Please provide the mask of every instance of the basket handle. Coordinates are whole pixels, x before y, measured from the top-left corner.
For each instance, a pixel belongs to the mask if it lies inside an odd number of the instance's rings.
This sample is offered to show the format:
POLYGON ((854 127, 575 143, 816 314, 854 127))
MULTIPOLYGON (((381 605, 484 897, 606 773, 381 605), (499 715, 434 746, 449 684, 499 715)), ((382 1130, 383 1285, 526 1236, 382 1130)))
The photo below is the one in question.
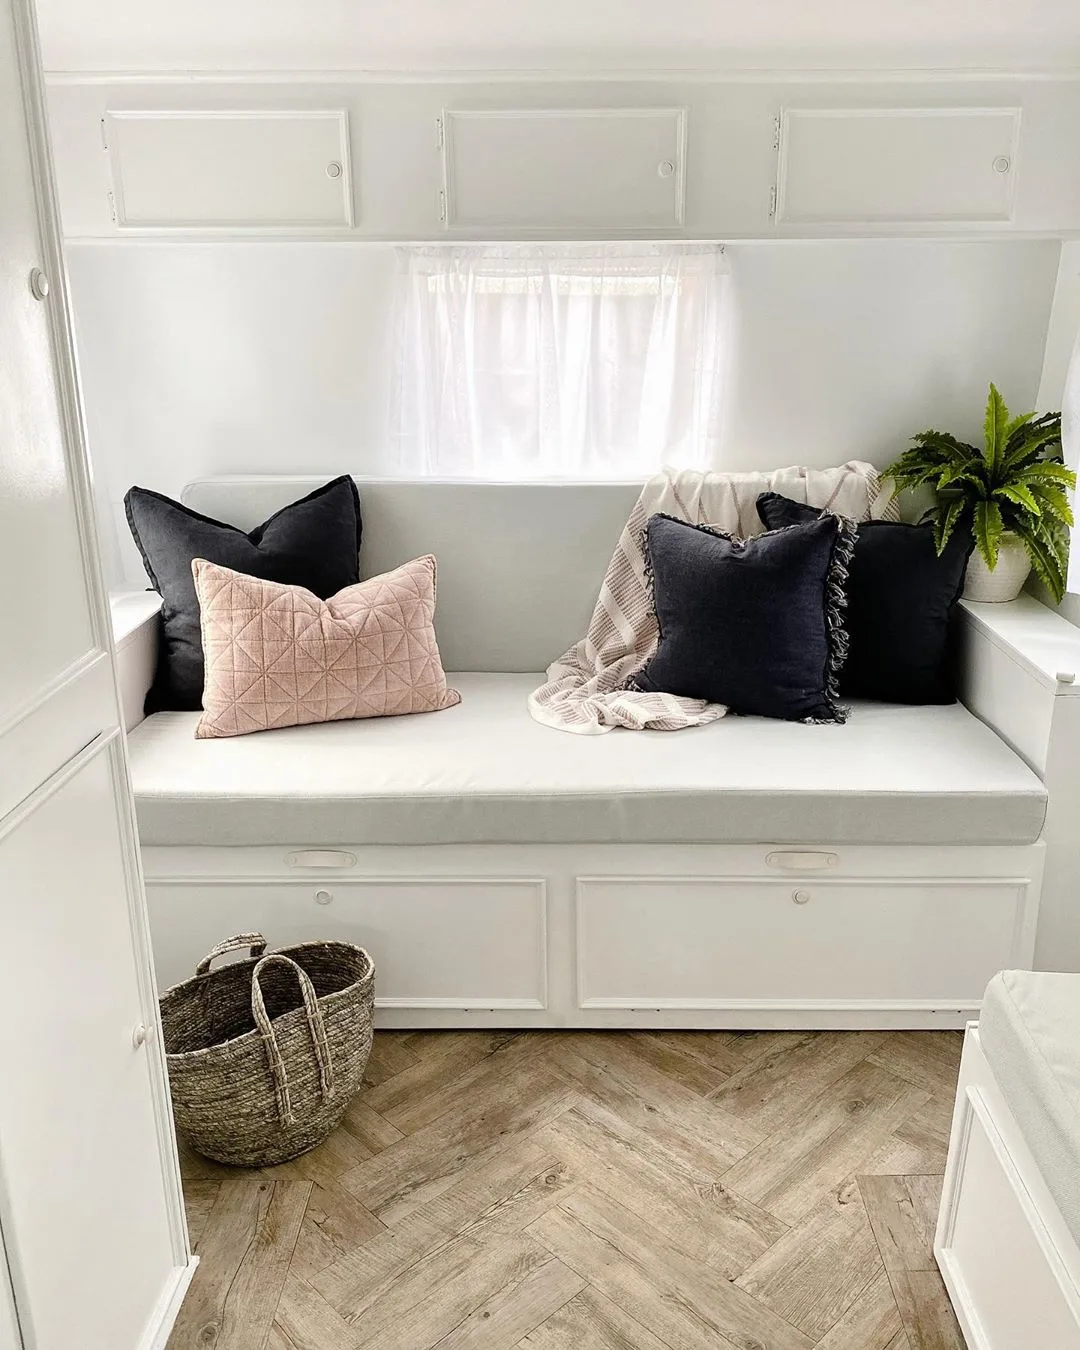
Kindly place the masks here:
POLYGON ((334 1097, 335 1089, 332 1061, 323 1017, 311 979, 298 963, 281 953, 271 953, 260 958, 252 974, 252 1012, 255 1023, 262 1035, 275 1085, 279 1117, 283 1125, 291 1124, 294 1120, 287 1070, 281 1055, 272 1023, 266 1011, 260 980, 261 974, 268 965, 275 963, 285 965, 295 973, 299 984, 306 1012, 313 1048, 318 1065, 323 1101, 334 1097))
POLYGON ((208 974, 214 958, 244 948, 250 948, 250 958, 261 957, 267 948, 267 941, 261 934, 253 932, 237 934, 218 943, 196 967, 196 976, 208 974))

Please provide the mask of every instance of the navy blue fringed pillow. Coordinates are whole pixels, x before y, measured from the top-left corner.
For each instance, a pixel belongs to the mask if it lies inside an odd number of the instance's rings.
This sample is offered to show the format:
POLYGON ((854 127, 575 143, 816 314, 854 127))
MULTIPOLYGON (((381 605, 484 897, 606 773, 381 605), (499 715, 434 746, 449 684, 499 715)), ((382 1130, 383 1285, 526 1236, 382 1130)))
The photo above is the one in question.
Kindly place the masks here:
POLYGON ((282 508, 250 533, 205 516, 157 492, 133 486, 125 497, 127 519, 153 588, 162 595, 162 622, 157 671, 146 701, 146 712, 202 709, 204 671, 199 606, 192 574, 192 560, 198 558, 267 580, 302 586, 324 599, 359 580, 361 521, 358 491, 351 477, 344 475, 282 508))
MULTIPOLYGON (((883 521, 859 522, 848 584, 850 651, 839 685, 844 696, 910 704, 946 704, 956 701, 946 658, 950 614, 963 589, 966 565, 973 546, 971 532, 954 532, 940 558, 937 554, 932 524, 917 525, 883 521)), ((816 509, 771 492, 757 498, 757 511, 765 527, 773 529, 815 519, 819 513, 816 509)))
POLYGON ((633 678, 632 687, 651 692, 665 692, 725 704, 735 712, 816 723, 843 723, 847 714, 838 702, 837 680, 847 650, 843 616, 847 567, 855 537, 855 523, 834 514, 816 514, 812 521, 744 540, 660 514, 650 517, 645 540, 659 631, 657 652, 633 678))

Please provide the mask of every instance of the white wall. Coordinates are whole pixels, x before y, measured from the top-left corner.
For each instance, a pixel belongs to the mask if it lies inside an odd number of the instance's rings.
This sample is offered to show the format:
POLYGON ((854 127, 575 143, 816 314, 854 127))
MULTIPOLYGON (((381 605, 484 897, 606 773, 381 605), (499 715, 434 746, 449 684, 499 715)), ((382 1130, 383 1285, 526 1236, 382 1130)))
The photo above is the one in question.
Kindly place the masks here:
MULTIPOLYGON (((143 585, 142 567, 129 543, 119 503, 133 481, 175 495, 190 478, 217 473, 392 473, 384 434, 391 367, 394 250, 388 246, 353 243, 148 243, 68 245, 68 256, 97 490, 107 520, 106 547, 112 584, 143 585)), ((799 462, 819 466, 861 456, 882 464, 899 452, 912 432, 933 424, 977 437, 987 381, 993 378, 1016 409, 1035 405, 1060 248, 1056 241, 864 241, 740 244, 729 248, 732 271, 729 378, 722 467, 741 468, 799 462)))
POLYGON ((728 68, 763 66, 965 66, 969 68, 1076 65, 1080 54, 1080 11, 1073 0, 968 0, 947 5, 935 0, 763 0, 754 5, 735 0, 535 0, 468 0, 467 5, 443 0, 234 0, 94 0, 37 0, 47 69, 177 70, 408 69, 455 66, 465 70, 501 69, 728 68))
MULTIPOLYGON (((1065 460, 1074 469, 1080 466, 1080 241, 1068 241, 1063 244, 1054 298, 1048 329, 1037 407, 1042 411, 1061 409, 1063 413, 1063 436, 1065 460)), ((1058 611, 1071 622, 1080 626, 1080 589, 1064 597, 1058 611)), ((1070 564, 1070 585, 1080 588, 1080 561, 1076 555, 1080 545, 1074 533, 1070 564)), ((1028 586, 1046 603, 1052 604, 1052 597, 1033 580, 1028 586)))

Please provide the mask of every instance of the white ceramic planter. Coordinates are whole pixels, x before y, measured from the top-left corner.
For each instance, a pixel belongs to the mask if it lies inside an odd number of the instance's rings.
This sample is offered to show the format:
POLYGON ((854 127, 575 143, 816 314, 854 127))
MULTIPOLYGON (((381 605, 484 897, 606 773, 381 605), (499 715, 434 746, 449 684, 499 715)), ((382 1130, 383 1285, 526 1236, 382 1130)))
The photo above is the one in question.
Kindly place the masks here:
POLYGON ((1030 572, 1030 560, 1021 540, 1013 533, 1007 532, 1001 537, 998 561, 993 572, 988 568, 978 548, 973 552, 968 562, 963 595, 965 599, 983 602, 1008 602, 1018 596, 1030 572))

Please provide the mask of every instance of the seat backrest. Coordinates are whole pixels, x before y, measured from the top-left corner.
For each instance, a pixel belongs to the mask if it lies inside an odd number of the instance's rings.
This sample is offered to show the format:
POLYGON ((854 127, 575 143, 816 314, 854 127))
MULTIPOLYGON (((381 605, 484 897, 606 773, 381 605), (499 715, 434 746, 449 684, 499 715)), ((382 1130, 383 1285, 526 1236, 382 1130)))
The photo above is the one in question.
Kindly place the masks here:
MULTIPOLYGON (((357 478, 363 521, 361 576, 372 577, 424 553, 434 553, 438 566, 437 633, 444 664, 448 670, 520 672, 542 671, 585 633, 608 561, 641 487, 641 483, 507 484, 371 479, 357 478)), ((205 479, 190 483, 181 494, 183 502, 194 510, 248 530, 280 508, 313 490, 334 475, 315 477, 242 477, 205 479)))

